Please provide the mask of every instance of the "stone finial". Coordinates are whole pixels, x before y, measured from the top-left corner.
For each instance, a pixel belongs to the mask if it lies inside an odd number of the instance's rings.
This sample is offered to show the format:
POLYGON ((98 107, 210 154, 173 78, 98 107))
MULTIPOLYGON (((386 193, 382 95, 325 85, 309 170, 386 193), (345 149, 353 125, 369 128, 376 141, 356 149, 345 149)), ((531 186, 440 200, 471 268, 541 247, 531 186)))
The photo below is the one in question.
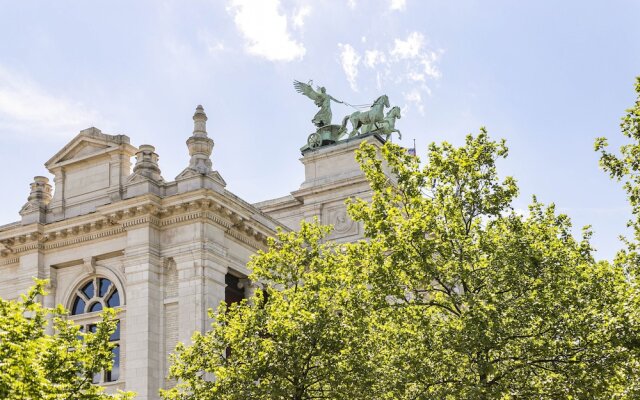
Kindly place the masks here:
POLYGON ((47 177, 41 176, 34 177, 34 182, 30 184, 31 191, 27 201, 30 203, 35 203, 44 207, 49 204, 52 198, 52 193, 51 195, 52 188, 47 177))
POLYGON ((194 136, 207 136, 206 126, 206 122, 208 119, 202 105, 198 105, 195 112, 193 117, 194 123, 194 130, 193 132, 194 136))
POLYGON ((138 151, 136 154, 136 163, 133 169, 134 174, 140 175, 151 179, 155 181, 163 181, 158 163, 159 156, 155 151, 155 146, 145 144, 140 146, 138 151))
POLYGON ((212 164, 210 157, 215 142, 207 136, 206 126, 207 117, 202 106, 198 105, 193 117, 194 123, 194 129, 193 134, 186 142, 191 157, 188 169, 204 175, 212 172, 212 164))
MULTIPOLYGON (((19 214, 23 216, 30 214, 37 214, 45 212, 47 206, 50 202, 52 198, 52 187, 49 183, 49 178, 42 176, 36 176, 30 186, 31 190, 26 204, 22 208, 19 214)), ((38 221, 40 218, 36 218, 38 221)))

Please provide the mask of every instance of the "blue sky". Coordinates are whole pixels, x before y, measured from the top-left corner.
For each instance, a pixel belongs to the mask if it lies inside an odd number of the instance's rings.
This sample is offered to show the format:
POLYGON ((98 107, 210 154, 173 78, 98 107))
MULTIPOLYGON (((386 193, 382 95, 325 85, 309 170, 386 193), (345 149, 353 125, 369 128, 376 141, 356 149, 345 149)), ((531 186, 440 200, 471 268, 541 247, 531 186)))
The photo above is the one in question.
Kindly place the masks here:
MULTIPOLYGON (((94 1, 20 2, 0 0, 0 177, 4 187, 0 224, 17 220, 20 207, 26 200, 33 175, 47 175, 43 163, 82 129, 93 125, 110 134, 127 134, 135 145, 150 144, 156 146, 164 179, 172 180, 189 162, 185 142, 192 130, 191 118, 196 104, 203 104, 209 116, 209 134, 216 142, 212 160, 232 191, 251 202, 282 196, 299 187, 304 175, 298 152, 313 129, 310 121, 317 109, 311 101, 293 91, 293 79, 324 85, 333 96, 352 104, 368 103, 385 92, 404 112, 397 124, 408 147, 415 138, 420 155, 431 140, 461 143, 465 135, 485 125, 494 138, 507 138, 511 156, 499 165, 502 174, 516 176, 522 192, 514 207, 525 210, 533 193, 543 202, 555 202, 559 210, 572 216, 576 227, 592 223, 600 258, 611 258, 619 246, 616 236, 624 232, 628 211, 621 188, 599 170, 593 143, 595 136, 609 136, 613 145, 621 144, 618 126, 621 115, 634 102, 633 81, 640 72, 640 34, 637 28, 640 2, 628 0, 588 1, 312 0, 128 1, 94 1)), ((353 110, 337 105, 333 107, 334 123, 353 110)))

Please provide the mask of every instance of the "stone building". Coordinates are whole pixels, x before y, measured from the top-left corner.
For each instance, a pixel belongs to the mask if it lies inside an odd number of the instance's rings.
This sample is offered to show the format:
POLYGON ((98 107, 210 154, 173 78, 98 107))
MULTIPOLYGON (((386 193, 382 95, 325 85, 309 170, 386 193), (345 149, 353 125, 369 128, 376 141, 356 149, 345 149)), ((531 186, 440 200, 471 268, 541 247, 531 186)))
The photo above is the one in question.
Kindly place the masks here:
POLYGON ((44 305, 62 304, 71 311, 71 317, 86 329, 91 329, 103 307, 120 308, 119 329, 111 338, 117 345, 114 350, 115 368, 97 375, 93 380, 111 391, 119 389, 136 391, 139 399, 158 399, 158 390, 172 384, 166 377, 168 369, 167 356, 179 341, 188 342, 194 331, 205 331, 210 323, 206 311, 224 300, 231 302, 240 300, 249 288, 246 265, 251 254, 266 247, 266 239, 278 229, 296 229, 300 221, 318 217, 322 222, 335 225, 333 240, 351 241, 362 237, 362 228, 348 218, 344 204, 346 198, 356 196, 367 199, 370 195, 369 188, 355 160, 353 151, 364 139, 378 146, 384 141, 375 135, 306 151, 301 159, 305 169, 305 180, 298 189, 281 198, 250 204, 225 189, 226 182, 212 166, 211 155, 214 145, 206 130, 207 115, 199 105, 194 115, 194 132, 186 141, 190 158, 188 166, 171 182, 162 177, 154 147, 150 145, 133 146, 128 136, 105 134, 95 127, 83 130, 44 165, 54 178, 52 185, 46 177, 35 177, 26 203, 19 212, 21 220, 0 227, 0 298, 15 298, 33 284, 33 277, 48 279, 50 283, 44 305))

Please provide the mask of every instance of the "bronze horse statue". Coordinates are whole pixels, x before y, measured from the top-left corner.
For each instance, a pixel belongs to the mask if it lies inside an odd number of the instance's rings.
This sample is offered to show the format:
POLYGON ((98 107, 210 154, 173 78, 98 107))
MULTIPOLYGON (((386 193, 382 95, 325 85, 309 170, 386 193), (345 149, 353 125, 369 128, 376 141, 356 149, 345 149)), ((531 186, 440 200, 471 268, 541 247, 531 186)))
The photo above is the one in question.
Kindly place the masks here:
POLYGON ((348 116, 344 117, 341 127, 344 132, 346 128, 347 121, 350 121, 352 125, 352 130, 349 134, 349 137, 353 137, 361 126, 374 124, 383 121, 384 117, 384 108, 390 106, 387 94, 383 95, 376 99, 369 110, 365 112, 357 111, 348 116))
POLYGON ((393 106, 389 111, 386 116, 381 122, 377 122, 372 124, 366 124, 361 127, 361 134, 371 133, 375 133, 381 135, 386 135, 385 140, 389 140, 390 137, 393 132, 397 132, 400 140, 402 137, 401 132, 395 128, 395 123, 396 119, 401 119, 401 114, 399 106, 393 106))

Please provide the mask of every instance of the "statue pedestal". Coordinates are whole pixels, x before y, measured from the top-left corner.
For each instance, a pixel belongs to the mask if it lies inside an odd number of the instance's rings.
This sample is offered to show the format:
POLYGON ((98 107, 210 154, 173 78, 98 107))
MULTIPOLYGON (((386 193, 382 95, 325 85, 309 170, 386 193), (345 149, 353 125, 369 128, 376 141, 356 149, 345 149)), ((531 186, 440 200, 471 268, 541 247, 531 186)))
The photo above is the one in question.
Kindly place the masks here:
POLYGON ((323 224, 330 224, 335 227, 330 239, 343 242, 361 239, 363 231, 361 226, 350 219, 346 212, 345 199, 355 197, 370 201, 372 193, 368 182, 358 163, 355 159, 355 150, 359 148, 360 144, 366 141, 379 149, 385 141, 376 135, 366 135, 357 137, 304 152, 300 160, 305 168, 305 179, 300 188, 287 196, 254 204, 260 209, 292 229, 297 230, 301 220, 310 221, 317 217, 323 224))
POLYGON ((305 152, 300 160, 305 165, 305 181, 301 184, 300 189, 292 194, 295 196, 304 196, 307 189, 318 189, 325 186, 339 184, 343 182, 351 184, 359 178, 365 179, 358 163, 355 159, 355 152, 363 141, 365 141, 379 148, 385 142, 375 135, 357 137, 305 152))

